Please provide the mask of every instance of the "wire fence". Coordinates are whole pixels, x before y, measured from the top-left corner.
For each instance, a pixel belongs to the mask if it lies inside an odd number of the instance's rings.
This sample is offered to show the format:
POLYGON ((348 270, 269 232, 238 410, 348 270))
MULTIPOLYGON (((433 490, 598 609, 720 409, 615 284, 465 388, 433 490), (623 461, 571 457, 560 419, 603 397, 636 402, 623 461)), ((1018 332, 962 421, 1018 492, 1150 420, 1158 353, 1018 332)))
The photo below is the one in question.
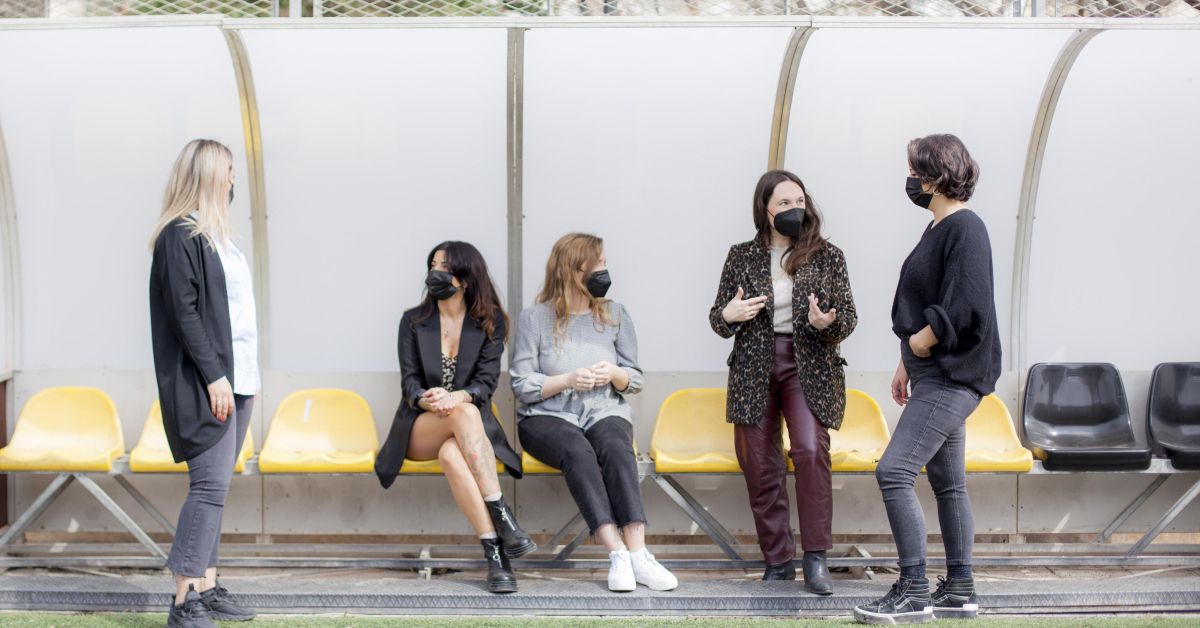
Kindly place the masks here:
POLYGON ((1011 16, 1200 18, 1200 0, 0 0, 0 18, 53 17, 100 17, 150 15, 215 14, 238 18, 273 17, 377 18, 382 17, 591 16, 679 17, 694 16, 715 17, 804 15, 825 16, 952 17, 994 17, 1011 16))

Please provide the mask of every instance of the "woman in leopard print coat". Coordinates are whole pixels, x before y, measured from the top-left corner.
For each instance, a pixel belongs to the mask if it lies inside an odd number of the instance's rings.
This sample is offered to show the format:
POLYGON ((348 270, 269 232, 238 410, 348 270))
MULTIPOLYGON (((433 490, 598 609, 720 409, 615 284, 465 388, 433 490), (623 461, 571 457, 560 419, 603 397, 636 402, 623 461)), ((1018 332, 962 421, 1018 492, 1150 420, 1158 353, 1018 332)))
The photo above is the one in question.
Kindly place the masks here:
POLYGON ((790 529, 785 460, 781 452, 781 416, 787 423, 794 466, 806 588, 815 593, 829 595, 832 590, 824 553, 831 548, 832 492, 828 429, 840 428, 845 408, 845 362, 839 354, 839 344, 854 330, 857 320, 844 254, 821 235, 821 217, 798 176, 778 169, 764 174, 754 194, 753 217, 758 236, 730 248, 710 316, 711 326, 719 336, 736 338, 729 359, 727 420, 735 424, 736 453, 745 475, 760 546, 768 566, 763 580, 795 579, 795 542, 790 529))

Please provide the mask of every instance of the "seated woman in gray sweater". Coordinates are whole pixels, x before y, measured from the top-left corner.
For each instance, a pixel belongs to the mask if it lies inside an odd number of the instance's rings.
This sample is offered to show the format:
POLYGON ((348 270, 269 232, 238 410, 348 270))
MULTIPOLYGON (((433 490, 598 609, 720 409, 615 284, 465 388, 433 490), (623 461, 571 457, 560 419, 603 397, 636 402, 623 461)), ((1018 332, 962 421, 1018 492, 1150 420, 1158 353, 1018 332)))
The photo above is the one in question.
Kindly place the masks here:
POLYGON ((604 298, 610 284, 602 240, 594 235, 571 233, 557 240, 548 259, 543 287, 535 305, 520 314, 509 374, 518 404, 518 433, 525 450, 542 462, 563 471, 569 489, 593 535, 610 553, 609 590, 632 591, 638 582, 656 590, 675 589, 678 580, 647 551, 644 540, 646 520, 639 488, 637 465, 632 443, 632 412, 624 396, 640 392, 644 376, 637 364, 637 342, 632 322, 624 306, 604 298))

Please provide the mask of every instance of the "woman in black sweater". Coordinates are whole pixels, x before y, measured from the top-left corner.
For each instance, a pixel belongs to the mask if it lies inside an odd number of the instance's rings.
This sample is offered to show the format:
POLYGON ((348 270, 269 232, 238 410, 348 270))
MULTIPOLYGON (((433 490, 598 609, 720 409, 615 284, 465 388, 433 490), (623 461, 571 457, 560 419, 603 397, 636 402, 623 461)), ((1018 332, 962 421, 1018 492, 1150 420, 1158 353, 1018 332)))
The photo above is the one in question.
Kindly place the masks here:
POLYGON ((905 188, 912 203, 932 212, 933 219, 902 266, 892 310, 893 329, 900 340, 901 359, 892 383, 892 398, 904 409, 893 436, 875 471, 897 547, 901 576, 884 598, 854 608, 855 618, 864 624, 924 623, 937 617, 974 617, 979 610, 970 569, 974 529, 966 485, 964 456, 966 419, 977 407, 982 396, 993 392, 1001 367, 1001 349, 996 321, 990 244, 986 227, 978 215, 966 208, 980 170, 960 140, 952 135, 933 135, 911 141, 908 147, 909 177, 905 188), (915 481, 924 466, 936 497, 949 574, 931 595, 925 573, 926 529, 922 510, 914 491, 915 481))

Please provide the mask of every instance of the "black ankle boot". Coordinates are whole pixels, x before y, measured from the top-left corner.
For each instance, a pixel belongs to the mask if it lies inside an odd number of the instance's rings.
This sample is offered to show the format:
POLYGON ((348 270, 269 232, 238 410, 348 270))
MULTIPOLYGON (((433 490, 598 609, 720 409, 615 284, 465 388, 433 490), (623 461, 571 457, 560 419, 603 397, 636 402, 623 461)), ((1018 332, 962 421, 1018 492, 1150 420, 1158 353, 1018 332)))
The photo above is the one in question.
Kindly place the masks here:
POLYGON ((785 562, 777 565, 767 565, 762 578, 763 581, 778 581, 795 580, 796 576, 794 561, 789 560, 785 562))
POLYGON ((888 594, 878 600, 857 606, 854 610, 854 618, 858 623, 892 625, 914 623, 926 623, 934 620, 932 604, 928 580, 924 578, 912 579, 901 577, 892 587, 888 594))
POLYGON ((826 551, 804 552, 803 563, 804 586, 809 592, 819 595, 831 595, 833 591, 832 579, 826 563, 826 551))
POLYGON ((973 619, 977 617, 979 608, 977 596, 972 578, 944 578, 939 575, 936 589, 932 596, 933 611, 935 618, 942 618, 973 619))
POLYGON ((520 528, 511 509, 502 497, 495 501, 485 502, 496 532, 500 539, 505 553, 510 558, 518 558, 536 550, 537 546, 532 540, 529 535, 520 528))
POLYGON ((518 591, 518 583, 512 571, 508 558, 503 551, 500 539, 493 538, 491 539, 481 539, 488 565, 487 587, 489 592, 496 593, 511 593, 518 591))

